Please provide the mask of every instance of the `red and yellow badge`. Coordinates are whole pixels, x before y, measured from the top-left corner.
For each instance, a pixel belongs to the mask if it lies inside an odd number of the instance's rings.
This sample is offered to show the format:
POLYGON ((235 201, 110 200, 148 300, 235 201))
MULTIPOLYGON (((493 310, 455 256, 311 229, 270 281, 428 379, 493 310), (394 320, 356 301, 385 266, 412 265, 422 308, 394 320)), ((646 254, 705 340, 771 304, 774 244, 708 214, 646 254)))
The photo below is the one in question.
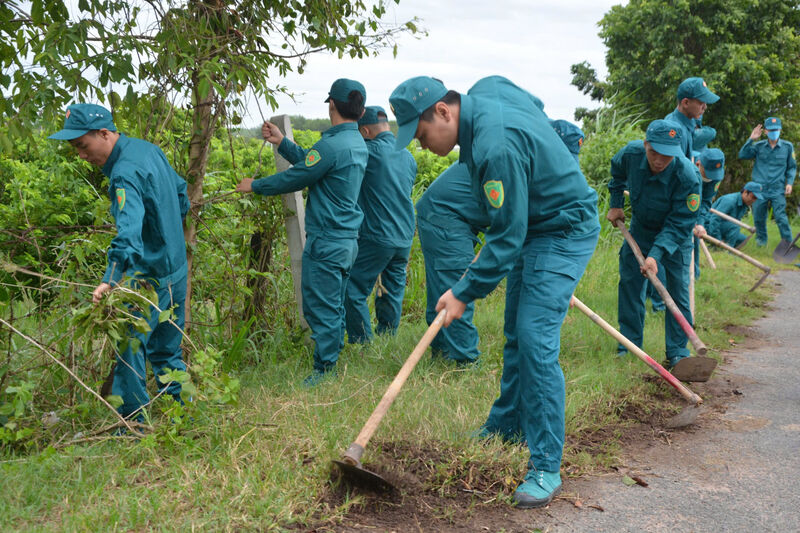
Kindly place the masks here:
POLYGON ((116 195, 118 207, 119 211, 122 211, 124 207, 126 199, 126 193, 124 188, 117 188, 116 191, 116 195))
POLYGON ((676 130, 672 129, 669 131, 669 135, 672 139, 673 138, 677 135, 676 130))
POLYGON ((717 192, 720 186, 721 182, 718 182, 716 183, 714 188, 715 192, 717 192))
POLYGON ((311 149, 307 154, 305 160, 305 165, 308 167, 314 166, 316 164, 321 160, 321 154, 315 149, 311 149))
POLYGON ((488 200, 491 206, 495 208, 499 208, 503 205, 504 199, 504 190, 502 181, 496 180, 490 180, 485 183, 483 187, 488 200))
POLYGON ((579 147, 583 147, 582 146, 584 140, 583 138, 579 138, 578 143, 579 147))
POLYGON ((70 109, 68 109, 66 110, 65 119, 68 119, 69 118, 71 113, 70 109))
POLYGON ((700 205, 700 198, 699 194, 694 193, 687 196, 687 205, 690 211, 693 212, 697 211, 700 205))

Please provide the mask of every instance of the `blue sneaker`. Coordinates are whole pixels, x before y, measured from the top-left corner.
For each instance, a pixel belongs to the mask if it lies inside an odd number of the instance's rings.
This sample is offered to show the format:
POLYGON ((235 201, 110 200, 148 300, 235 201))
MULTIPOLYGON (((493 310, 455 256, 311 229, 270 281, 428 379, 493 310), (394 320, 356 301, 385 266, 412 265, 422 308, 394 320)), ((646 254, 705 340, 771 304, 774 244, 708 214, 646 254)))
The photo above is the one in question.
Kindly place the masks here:
POLYGON ((532 469, 528 471, 522 484, 519 485, 514 494, 514 500, 519 508, 539 508, 548 505, 557 494, 561 491, 562 485, 559 472, 548 472, 532 469))
POLYGON ((757 247, 762 247, 766 246, 767 242, 768 241, 764 240, 756 239, 756 243, 757 247))
POLYGON ((664 312, 666 308, 666 307, 665 303, 661 302, 662 303, 657 303, 653 302, 652 305, 652 312, 655 313, 664 312))
POLYGON ((307 388, 311 388, 316 386, 324 382, 337 375, 336 368, 332 368, 324 371, 314 369, 310 375, 306 377, 303 381, 303 386, 307 388))
POLYGON ((620 350, 619 349, 616 353, 616 356, 620 358, 624 357, 628 355, 628 351, 624 349, 620 350))

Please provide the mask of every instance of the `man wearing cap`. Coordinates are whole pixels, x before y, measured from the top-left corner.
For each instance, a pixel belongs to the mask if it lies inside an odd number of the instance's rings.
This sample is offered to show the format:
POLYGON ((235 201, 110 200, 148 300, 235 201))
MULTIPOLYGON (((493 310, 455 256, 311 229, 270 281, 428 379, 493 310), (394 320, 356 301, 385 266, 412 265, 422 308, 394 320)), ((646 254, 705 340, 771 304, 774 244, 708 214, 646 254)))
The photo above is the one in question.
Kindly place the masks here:
POLYGON ((706 233, 706 226, 710 213, 710 209, 714 198, 724 177, 724 170, 725 160, 724 153, 718 148, 706 148, 695 157, 695 162, 701 176, 701 202, 698 214, 698 219, 693 231, 694 237, 693 241, 694 251, 694 274, 697 279, 700 275, 699 258, 699 241, 706 233))
POLYGON ((577 162, 579 162, 579 152, 582 146, 585 137, 583 132, 578 126, 565 120, 559 119, 557 120, 550 120, 550 124, 570 151, 577 162))
MULTIPOLYGON (((471 176, 466 163, 456 162, 433 181, 416 204, 418 235, 425 263, 426 305, 426 319, 429 325, 437 315, 436 307, 441 296, 457 283, 474 258, 476 245, 480 243, 478 235, 487 230, 490 220, 480 197, 473 193, 471 176)), ((441 329, 431 344, 434 355, 443 357, 461 364, 468 364, 476 361, 480 354, 478 349, 479 335, 473 323, 474 302, 469 302, 461 318, 453 322, 446 328, 441 329)))
POLYGON ((769 207, 772 207, 774 217, 782 239, 788 243, 793 240, 791 228, 786 213, 786 202, 785 197, 791 194, 797 166, 792 143, 779 138, 781 130, 781 120, 776 117, 768 117, 763 126, 759 124, 753 130, 749 138, 740 150, 739 159, 754 159, 752 180, 762 185, 764 198, 753 205, 753 216, 756 229, 756 244, 763 247, 767 241, 766 219, 769 207), (765 129, 768 139, 763 141, 758 141, 765 129))
MULTIPOLYGON (((714 202, 712 208, 739 220, 747 213, 749 207, 759 200, 763 199, 762 188, 761 184, 751 181, 745 185, 741 191, 723 195, 714 202)), ((747 240, 740 230, 740 226, 713 214, 709 214, 706 227, 709 235, 725 242, 731 246, 738 247, 747 240)))
POLYGON ((362 343, 371 340, 372 332, 369 308, 367 300, 377 279, 380 283, 375 297, 376 333, 395 332, 399 324, 406 281, 406 269, 414 233, 414 210, 411 193, 416 176, 416 161, 408 150, 395 151, 395 137, 390 130, 386 112, 380 106, 368 106, 358 124, 360 133, 366 141, 369 157, 357 203, 364 214, 358 241, 358 253, 347 285, 345 301, 346 329, 349 342, 362 343))
MULTIPOLYGON (((623 244, 619 258, 620 278, 618 288, 618 314, 621 333, 638 346, 642 346, 645 311, 645 272, 657 273, 659 264, 663 266, 668 291, 687 320, 691 324, 692 318, 689 308, 688 279, 691 249, 690 237, 697 220, 701 199, 697 170, 683 154, 681 136, 684 132, 671 121, 657 120, 648 125, 645 141, 632 141, 620 150, 611 160, 610 207, 607 216, 608 221, 624 220, 624 189, 629 189, 632 214, 630 231, 646 258, 644 266, 640 267, 628 243, 623 244)), ((667 359, 670 367, 689 354, 686 336, 673 316, 669 313, 665 319, 665 341, 667 359)), ((620 344, 618 354, 624 354, 627 350, 620 344)))
POLYGON ((490 222, 480 254, 461 279, 440 297, 436 311, 447 310, 446 326, 462 316, 467 304, 490 293, 507 274, 506 294, 504 366, 500 392, 483 427, 486 432, 511 440, 526 439, 530 451, 529 472, 513 496, 520 507, 546 506, 561 489, 560 467, 563 450, 565 385, 559 362, 560 331, 572 294, 594 250, 599 232, 595 192, 588 186, 575 159, 548 122, 539 100, 503 77, 495 76, 480 80, 465 94, 447 90, 441 82, 425 76, 410 79, 397 87, 390 98, 399 127, 398 146, 404 146, 416 136, 422 147, 443 156, 459 144, 459 159, 470 171, 473 194, 480 197, 490 222))
POLYGON ((679 85, 677 93, 677 108, 663 118, 679 125, 682 129, 681 142, 682 151, 687 158, 692 159, 694 133, 696 128, 696 121, 702 117, 707 108, 707 104, 712 104, 718 101, 719 97, 708 89, 706 82, 701 77, 689 77, 679 85))
POLYGON ((279 147, 278 153, 294 165, 285 171, 260 179, 243 179, 235 190, 266 195, 275 195, 301 190, 308 187, 305 224, 307 237, 302 257, 302 283, 303 313, 310 327, 315 344, 312 373, 303 381, 306 386, 314 386, 333 373, 344 341, 345 321, 344 303, 345 291, 351 269, 357 255, 357 237, 364 216, 357 201, 367 163, 368 153, 364 140, 358 132, 357 120, 363 115, 366 93, 362 83, 342 77, 333 83, 326 100, 332 125, 309 150, 305 150, 284 137, 276 125, 266 122, 262 127, 262 134, 266 140, 279 147))
MULTIPOLYGON (((146 387, 146 361, 150 362, 156 376, 175 370, 185 370, 181 347, 187 277, 186 251, 182 222, 189 208, 185 181, 173 170, 160 148, 146 141, 129 137, 117 132, 110 111, 99 105, 81 103, 70 105, 67 110, 63 129, 48 138, 58 140, 66 140, 77 149, 79 157, 100 168, 109 179, 110 210, 118 229, 108 251, 108 264, 101 283, 93 291, 92 298, 95 305, 127 275, 135 278, 137 284, 151 284, 158 294, 158 309, 151 309, 149 320, 150 332, 140 333, 131 329, 130 336, 138 338, 139 344, 135 351, 131 342, 122 353, 117 353, 117 363, 113 371, 112 394, 122 397, 123 403, 118 409, 123 416, 142 419, 141 409, 150 402, 146 387), (173 320, 159 323, 159 311, 172 309, 173 320)), ((182 386, 175 381, 161 387, 178 402, 182 386)))

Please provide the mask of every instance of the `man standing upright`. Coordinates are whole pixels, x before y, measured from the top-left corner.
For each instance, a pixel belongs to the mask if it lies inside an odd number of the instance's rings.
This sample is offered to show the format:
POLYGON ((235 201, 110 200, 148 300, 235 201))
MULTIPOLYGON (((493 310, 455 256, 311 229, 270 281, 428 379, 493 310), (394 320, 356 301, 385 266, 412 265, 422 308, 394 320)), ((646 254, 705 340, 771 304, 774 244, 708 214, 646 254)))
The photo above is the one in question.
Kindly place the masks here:
POLYGON ((740 150, 739 159, 755 159, 752 174, 752 180, 762 185, 763 200, 757 200, 753 206, 753 216, 756 229, 756 242, 758 246, 766 246, 767 238, 766 220, 769 207, 772 207, 773 215, 782 239, 788 243, 794 240, 786 212, 786 197, 791 194, 797 166, 792 143, 780 139, 781 127, 781 119, 776 117, 767 117, 763 126, 759 124, 753 130, 749 138, 740 150), (767 134, 767 140, 758 141, 765 129, 767 134))
POLYGON ((369 157, 358 200, 359 205, 364 214, 358 241, 358 254, 352 269, 345 296, 346 327, 349 342, 356 343, 368 342, 372 337, 371 319, 367 300, 377 279, 380 283, 375 298, 376 330, 378 334, 386 332, 394 333, 399 324, 406 283, 406 269, 414 233, 414 208, 411 196, 417 168, 416 161, 408 150, 395 151, 395 137, 390 130, 386 113, 380 106, 368 106, 358 123, 359 131, 366 141, 369 157))
POLYGON ((326 101, 332 126, 311 149, 305 150, 284 137, 276 125, 266 122, 262 127, 262 137, 278 147, 279 153, 294 165, 287 170, 259 179, 244 178, 235 189, 240 192, 253 192, 264 195, 275 195, 309 188, 305 221, 307 236, 302 259, 302 283, 303 313, 310 327, 315 344, 312 373, 303 381, 306 386, 315 386, 334 372, 344 340, 345 322, 344 302, 345 290, 358 248, 357 239, 363 216, 357 202, 368 158, 367 148, 355 122, 363 115, 366 93, 363 84, 341 77, 332 84, 326 101))
POLYGON ((681 140, 681 147, 684 154, 688 159, 693 160, 693 141, 698 119, 701 120, 708 106, 718 101, 719 97, 708 89, 706 82, 701 77, 689 77, 679 85, 677 93, 677 108, 663 118, 679 125, 682 131, 681 140))
MULTIPOLYGON (((129 137, 117 132, 110 112, 102 106, 91 104, 73 104, 67 108, 64 129, 52 135, 50 139, 67 140, 77 149, 79 157, 100 168, 109 179, 110 209, 118 230, 109 247, 107 268, 101 283, 93 291, 92 298, 95 305, 127 275, 135 277, 138 283, 152 284, 158 295, 159 310, 173 309, 174 320, 159 323, 159 311, 151 309, 148 334, 130 331, 141 343, 135 352, 130 343, 124 352, 117 354, 117 363, 113 372, 112 394, 122 397, 123 402, 118 411, 125 417, 142 418, 141 410, 149 401, 146 385, 146 361, 150 362, 156 377, 171 370, 185 370, 181 347, 187 279, 187 263, 182 221, 189 209, 185 181, 173 170, 160 148, 146 141, 129 137)), ((175 381, 162 386, 176 401, 180 401, 181 385, 175 381)))
POLYGON ((409 79, 396 88, 389 99, 399 124, 398 147, 403 147, 416 136, 422 147, 444 157, 457 143, 460 148, 459 160, 469 168, 473 193, 481 198, 490 222, 479 258, 469 267, 464 276, 440 297, 436 311, 447 310, 446 326, 462 316, 467 304, 488 294, 508 275, 506 288, 504 365, 500 392, 482 429, 510 440, 526 439, 530 452, 529 471, 513 496, 520 507, 545 507, 561 489, 560 469, 564 438, 565 380, 559 363, 560 331, 572 295, 593 253, 599 234, 595 191, 589 187, 570 151, 551 127, 538 99, 503 77, 493 76, 480 80, 465 94, 447 90, 441 82, 425 76, 409 79))

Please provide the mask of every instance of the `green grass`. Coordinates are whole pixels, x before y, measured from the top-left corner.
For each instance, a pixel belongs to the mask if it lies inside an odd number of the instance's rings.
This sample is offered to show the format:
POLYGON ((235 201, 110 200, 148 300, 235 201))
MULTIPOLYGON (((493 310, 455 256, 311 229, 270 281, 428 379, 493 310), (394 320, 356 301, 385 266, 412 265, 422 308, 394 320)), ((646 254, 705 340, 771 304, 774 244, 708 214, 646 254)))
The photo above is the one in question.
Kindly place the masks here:
MULTIPOLYGON (((286 335, 278 337, 251 330, 236 374, 243 380, 239 407, 211 409, 193 414, 194 420, 178 429, 156 414, 156 432, 140 441, 114 440, 49 449, 33 455, 16 455, 6 450, 0 458, 0 530, 49 531, 76 530, 275 530, 320 519, 339 520, 358 499, 347 499, 338 507, 325 502, 331 463, 350 444, 424 331, 424 287, 419 247, 414 246, 404 320, 396 337, 378 337, 369 347, 347 346, 340 357, 339 377, 314 389, 303 389, 300 382, 310 369, 310 349, 286 335)), ((520 478, 525 472, 526 450, 494 442, 482 446, 467 436, 483 422, 498 389, 502 366, 502 321, 504 300, 501 288, 477 305, 476 322, 481 333, 481 363, 465 369, 425 357, 412 374, 367 449, 366 462, 379 455, 382 448, 395 441, 421 445, 434 441, 451 450, 450 461, 478 460, 488 468, 520 478)), ((677 406, 680 398, 662 385, 640 379, 651 372, 635 357, 616 358, 616 342, 575 308, 569 312, 562 331, 562 363, 567 381, 567 444, 564 463, 578 473, 613 464, 620 443, 615 438, 627 422, 619 417, 626 405, 652 407, 665 396, 677 406), (598 448, 581 445, 586 436, 605 431, 610 439, 598 448)), ((697 330, 714 356, 730 345, 724 326, 748 324, 763 314, 771 289, 769 283, 754 293, 746 292, 760 275, 758 270, 731 255, 715 251, 716 270, 709 269, 702 258, 703 274, 697 285, 697 330)), ((622 239, 613 233, 605 236, 575 294, 611 324, 616 326, 617 253, 622 239)), ((657 360, 663 359, 663 315, 647 314, 644 349, 657 360)), ((771 242, 765 250, 749 243, 746 252, 774 267, 770 254, 777 242, 775 226, 770 224, 771 242)), ((457 483, 450 464, 439 464, 441 485, 457 483)), ((71 435, 66 423, 50 431, 71 435)), ((496 489, 514 485, 511 478, 496 489)))

